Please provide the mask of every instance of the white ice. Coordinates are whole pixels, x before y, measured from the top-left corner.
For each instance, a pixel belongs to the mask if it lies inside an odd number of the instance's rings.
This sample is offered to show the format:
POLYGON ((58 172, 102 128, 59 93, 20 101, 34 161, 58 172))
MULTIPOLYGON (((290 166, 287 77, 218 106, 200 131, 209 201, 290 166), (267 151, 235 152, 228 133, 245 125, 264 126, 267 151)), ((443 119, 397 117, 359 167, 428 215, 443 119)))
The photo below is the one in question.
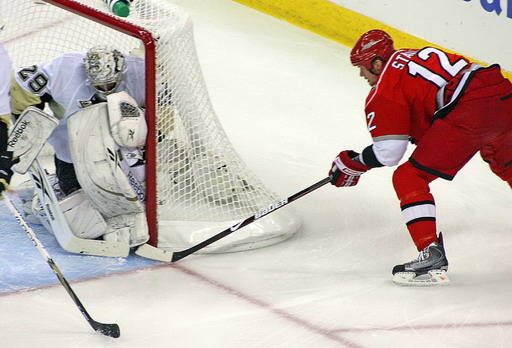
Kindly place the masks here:
MULTIPOLYGON (((292 239, 277 245, 248 252, 213 255, 193 255, 175 264, 71 284, 93 318, 102 322, 117 322, 121 328, 121 338, 111 339, 93 332, 60 285, 29 292, 0 296, 0 347, 206 347, 210 348, 269 347, 315 348, 324 347, 509 347, 512 341, 512 300, 511 223, 512 193, 509 187, 493 175, 478 155, 451 182, 439 180, 431 186, 437 200, 439 227, 444 233, 452 283, 446 287, 422 288, 405 288, 394 285, 391 280, 391 267, 415 258, 417 253, 404 226, 391 182, 392 168, 373 170, 363 176, 358 186, 338 189, 328 185, 291 204, 303 220, 303 227, 292 239)), ((324 178, 334 157, 343 149, 362 150, 370 141, 363 116, 363 103, 369 87, 348 61, 349 48, 234 2, 226 0, 176 0, 193 16, 198 53, 214 107, 233 144, 249 166, 271 189, 286 197, 324 178)))

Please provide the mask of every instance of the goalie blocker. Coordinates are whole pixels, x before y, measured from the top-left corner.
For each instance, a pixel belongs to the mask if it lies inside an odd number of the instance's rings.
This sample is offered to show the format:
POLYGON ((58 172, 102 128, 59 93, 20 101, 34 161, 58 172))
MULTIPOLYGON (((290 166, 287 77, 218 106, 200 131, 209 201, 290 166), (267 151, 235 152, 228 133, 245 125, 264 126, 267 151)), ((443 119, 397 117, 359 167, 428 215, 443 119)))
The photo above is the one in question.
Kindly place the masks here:
POLYGON ((19 117, 17 121, 14 125, 8 137, 7 151, 13 151, 13 157, 20 161, 11 168, 16 172, 22 174, 26 173, 42 149, 52 132, 59 123, 58 119, 35 107, 27 107, 19 117))

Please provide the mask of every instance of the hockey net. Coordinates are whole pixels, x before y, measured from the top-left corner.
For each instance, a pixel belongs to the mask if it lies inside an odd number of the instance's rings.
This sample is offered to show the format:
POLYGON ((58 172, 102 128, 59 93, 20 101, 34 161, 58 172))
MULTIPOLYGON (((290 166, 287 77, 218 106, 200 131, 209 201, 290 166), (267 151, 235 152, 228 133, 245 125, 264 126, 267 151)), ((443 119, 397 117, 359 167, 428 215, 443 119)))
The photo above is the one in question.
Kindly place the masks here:
MULTIPOLYGON (((53 58, 63 53, 74 51, 85 51, 96 45, 112 45, 125 54, 143 55, 146 62, 146 115, 149 131, 146 152, 147 193, 146 210, 150 232, 150 244, 166 249, 178 250, 195 244, 276 202, 279 198, 253 174, 233 148, 217 118, 211 104, 196 53, 191 17, 178 7, 165 0, 135 0, 130 7, 130 15, 124 19, 111 13, 104 0, 45 0, 46 4, 35 4, 33 0, 0 0, 2 13, 6 23, 2 39, 16 67, 27 67, 53 58)), ((263 218, 207 248, 211 252, 242 250, 273 244, 289 237, 298 229, 299 221, 289 209, 284 209, 263 218)))

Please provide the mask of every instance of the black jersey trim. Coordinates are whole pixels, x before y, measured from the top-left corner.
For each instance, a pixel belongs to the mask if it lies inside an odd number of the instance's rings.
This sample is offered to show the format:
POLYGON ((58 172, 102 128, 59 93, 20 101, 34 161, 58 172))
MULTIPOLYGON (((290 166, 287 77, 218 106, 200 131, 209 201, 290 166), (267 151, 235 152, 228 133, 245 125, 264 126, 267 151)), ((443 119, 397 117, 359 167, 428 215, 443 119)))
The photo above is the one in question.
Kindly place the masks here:
POLYGON ((410 157, 409 160, 413 165, 415 167, 428 173, 449 181, 453 180, 454 176, 441 172, 423 165, 416 161, 414 158, 410 157))

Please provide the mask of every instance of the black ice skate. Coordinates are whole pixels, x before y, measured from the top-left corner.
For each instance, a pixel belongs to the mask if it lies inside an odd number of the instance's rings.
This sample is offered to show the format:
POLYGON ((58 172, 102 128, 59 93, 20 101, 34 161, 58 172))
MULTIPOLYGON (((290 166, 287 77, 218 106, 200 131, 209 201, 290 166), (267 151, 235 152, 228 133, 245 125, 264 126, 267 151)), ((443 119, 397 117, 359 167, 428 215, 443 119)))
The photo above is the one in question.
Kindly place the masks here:
POLYGON ((431 244, 420 252, 418 258, 408 263, 395 266, 392 271, 393 277, 393 282, 399 285, 406 286, 426 286, 445 285, 449 283, 449 279, 447 275, 448 265, 448 261, 445 254, 442 233, 439 233, 439 241, 431 244))

